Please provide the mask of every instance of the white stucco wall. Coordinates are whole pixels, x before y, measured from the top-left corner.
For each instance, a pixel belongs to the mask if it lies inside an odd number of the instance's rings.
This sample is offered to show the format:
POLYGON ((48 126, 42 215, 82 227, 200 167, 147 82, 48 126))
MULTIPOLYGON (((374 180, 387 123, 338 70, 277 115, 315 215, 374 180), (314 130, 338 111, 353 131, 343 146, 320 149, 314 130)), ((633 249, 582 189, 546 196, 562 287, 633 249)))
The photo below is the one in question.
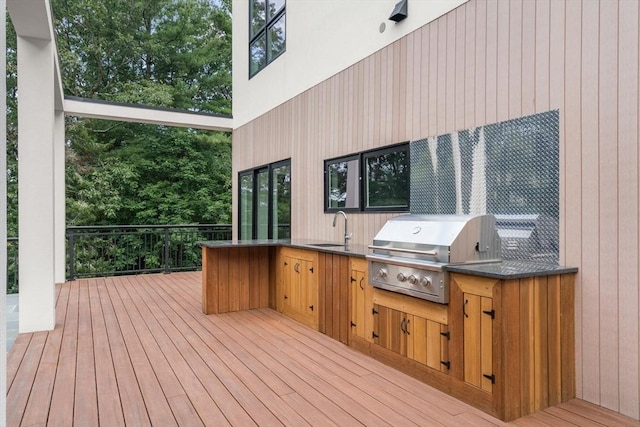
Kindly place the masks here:
POLYGON ((249 36, 248 32, 249 18, 249 0, 233 0, 233 105, 234 129, 239 127, 342 70, 462 4, 468 0, 409 0, 407 18, 398 24, 388 19, 398 0, 288 0, 286 4, 286 52, 249 80, 248 56, 249 36), (380 33, 380 27, 383 22, 386 28, 380 33))

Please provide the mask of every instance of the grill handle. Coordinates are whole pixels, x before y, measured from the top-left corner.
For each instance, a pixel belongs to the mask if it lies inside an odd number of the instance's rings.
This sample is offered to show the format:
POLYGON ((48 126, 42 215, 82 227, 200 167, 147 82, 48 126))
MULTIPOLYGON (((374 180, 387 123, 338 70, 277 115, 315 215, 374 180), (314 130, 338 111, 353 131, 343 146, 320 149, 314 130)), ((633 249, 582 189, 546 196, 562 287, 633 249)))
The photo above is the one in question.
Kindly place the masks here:
POLYGON ((391 257, 379 255, 372 255, 370 254, 366 256, 367 260, 377 262, 393 265, 405 266, 412 268, 420 268, 431 271, 441 272, 443 264, 437 264, 430 262, 421 261, 416 259, 411 259, 396 257, 391 257))
POLYGON ((398 252, 415 254, 431 256, 436 256, 439 254, 435 251, 424 251, 412 249, 398 248, 392 248, 384 246, 369 245, 368 248, 374 250, 383 250, 393 252, 398 252))

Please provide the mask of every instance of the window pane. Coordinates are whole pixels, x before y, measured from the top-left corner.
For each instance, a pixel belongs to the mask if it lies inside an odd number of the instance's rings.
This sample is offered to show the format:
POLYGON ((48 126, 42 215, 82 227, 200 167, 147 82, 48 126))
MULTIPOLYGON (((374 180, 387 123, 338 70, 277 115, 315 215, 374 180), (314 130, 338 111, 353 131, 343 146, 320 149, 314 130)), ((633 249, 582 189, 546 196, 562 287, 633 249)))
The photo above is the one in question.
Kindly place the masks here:
POLYGON ((263 34, 252 43, 250 47, 250 53, 251 57, 250 66, 250 74, 252 75, 262 69, 266 64, 266 38, 264 34, 263 34))
POLYGON ((359 208, 359 163, 358 159, 345 160, 347 159, 333 162, 327 164, 328 186, 328 193, 327 208, 359 208))
POLYGON ((409 180, 408 161, 408 155, 407 151, 403 149, 402 151, 393 151, 378 155, 367 155, 364 160, 366 168, 366 208, 374 208, 378 207, 403 209, 408 207, 409 180))
POLYGON ((282 9, 285 3, 285 0, 269 0, 267 19, 270 20, 282 9))
POLYGON ((268 239, 268 218, 269 208, 268 204, 269 200, 269 181, 268 170, 259 171, 257 175, 257 209, 256 216, 257 222, 256 239, 268 239))
POLYGON ((285 21, 286 15, 282 15, 273 25, 269 27, 267 33, 268 41, 267 39, 268 51, 268 60, 270 61, 276 57, 285 50, 286 46, 285 27, 285 21))
POLYGON ((272 169, 272 180, 273 184, 272 195, 272 219, 273 239, 291 238, 290 229, 291 197, 291 184, 290 165, 286 165, 272 169))
POLYGON ((266 22, 265 19, 265 0, 251 0, 250 7, 250 15, 251 19, 250 28, 250 38, 252 38, 264 28, 266 22))
POLYGON ((240 177, 240 207, 239 205, 240 213, 239 236, 240 239, 252 239, 253 209, 253 174, 248 174, 240 177))

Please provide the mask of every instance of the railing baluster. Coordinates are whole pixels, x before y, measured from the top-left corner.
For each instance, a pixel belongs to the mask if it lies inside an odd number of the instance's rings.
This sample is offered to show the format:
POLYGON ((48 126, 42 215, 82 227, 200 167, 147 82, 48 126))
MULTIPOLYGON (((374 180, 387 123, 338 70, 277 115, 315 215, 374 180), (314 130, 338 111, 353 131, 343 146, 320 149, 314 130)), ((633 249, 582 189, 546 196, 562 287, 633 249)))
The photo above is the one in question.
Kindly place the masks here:
POLYGON ((166 274, 170 273, 170 252, 169 231, 169 227, 167 226, 165 227, 164 228, 164 273, 166 274))
POLYGON ((74 281, 76 272, 75 269, 75 244, 74 229, 68 229, 68 236, 69 268, 69 279, 74 281))

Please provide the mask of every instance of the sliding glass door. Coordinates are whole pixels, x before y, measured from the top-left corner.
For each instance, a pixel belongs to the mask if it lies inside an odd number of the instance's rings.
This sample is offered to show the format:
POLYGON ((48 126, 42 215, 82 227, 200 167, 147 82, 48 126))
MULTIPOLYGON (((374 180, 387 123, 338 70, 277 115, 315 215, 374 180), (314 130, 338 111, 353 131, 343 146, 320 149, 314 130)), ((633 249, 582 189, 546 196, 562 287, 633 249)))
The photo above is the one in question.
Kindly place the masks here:
POLYGON ((291 212, 291 174, 290 161, 285 161, 274 165, 271 169, 272 195, 271 214, 272 238, 276 239, 291 238, 290 226, 291 212))
POLYGON ((290 160, 286 160, 239 173, 239 239, 279 239, 291 237, 290 223, 291 201, 291 175, 290 160))

